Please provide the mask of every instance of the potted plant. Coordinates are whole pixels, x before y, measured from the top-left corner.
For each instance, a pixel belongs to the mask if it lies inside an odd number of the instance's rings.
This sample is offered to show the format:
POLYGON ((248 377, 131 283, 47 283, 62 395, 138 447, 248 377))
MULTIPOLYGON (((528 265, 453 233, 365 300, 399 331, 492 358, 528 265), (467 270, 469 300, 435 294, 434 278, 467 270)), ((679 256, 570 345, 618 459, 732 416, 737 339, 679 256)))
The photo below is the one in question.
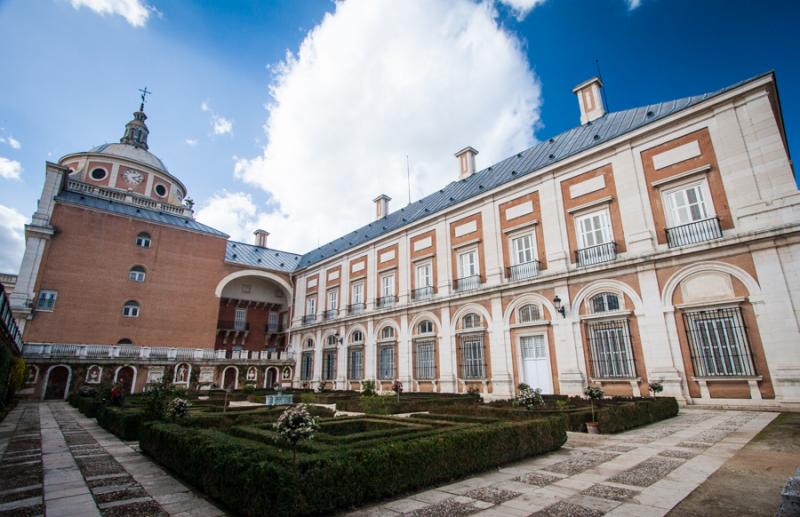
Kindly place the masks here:
POLYGON ((658 381, 654 381, 649 384, 649 390, 652 394, 652 398, 656 398, 657 394, 663 391, 663 385, 662 383, 658 381))
POLYGON ((584 395, 588 397, 590 401, 592 416, 592 420, 586 423, 587 431, 590 434, 599 434, 599 423, 597 422, 594 404, 594 400, 601 400, 604 395, 602 388, 598 386, 593 386, 589 385, 584 390, 584 395))

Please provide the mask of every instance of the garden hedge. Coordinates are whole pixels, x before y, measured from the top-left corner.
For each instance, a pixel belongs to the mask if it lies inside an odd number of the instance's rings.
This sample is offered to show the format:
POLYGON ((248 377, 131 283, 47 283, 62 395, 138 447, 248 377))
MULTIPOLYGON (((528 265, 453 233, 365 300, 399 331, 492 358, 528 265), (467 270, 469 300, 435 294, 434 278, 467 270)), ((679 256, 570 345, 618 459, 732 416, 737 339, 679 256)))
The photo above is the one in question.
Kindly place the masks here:
POLYGON ((344 447, 313 454, 299 453, 297 463, 293 465, 290 452, 281 448, 234 436, 215 430, 194 428, 165 423, 148 422, 140 431, 141 449, 210 496, 241 515, 302 515, 328 513, 453 479, 559 448, 566 440, 565 420, 561 416, 514 422, 496 422, 468 427, 417 439, 395 440, 387 439, 370 447, 344 447))
POLYGON ((139 430, 143 420, 144 414, 144 410, 137 408, 125 408, 109 406, 103 406, 97 409, 96 418, 99 425, 123 440, 137 440, 139 437, 139 430))

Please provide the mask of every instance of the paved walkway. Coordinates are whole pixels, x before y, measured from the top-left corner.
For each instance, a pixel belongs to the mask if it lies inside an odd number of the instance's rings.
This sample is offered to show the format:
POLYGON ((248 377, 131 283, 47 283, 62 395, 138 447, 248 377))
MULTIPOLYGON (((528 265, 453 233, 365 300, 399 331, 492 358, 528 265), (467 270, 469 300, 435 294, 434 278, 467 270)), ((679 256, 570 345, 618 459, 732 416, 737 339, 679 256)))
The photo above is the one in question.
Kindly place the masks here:
POLYGON ((0 425, 0 515, 64 517, 71 516, 154 516, 209 517, 226 514, 193 492, 139 452, 135 443, 127 444, 99 427, 94 419, 87 418, 64 402, 20 403, 0 425))
POLYGON ((777 413, 683 409, 678 417, 621 434, 592 436, 580 433, 569 433, 568 443, 559 451, 520 462, 448 485, 358 510, 349 516, 451 516, 471 514, 477 516, 567 516, 571 517, 624 516, 638 517, 663 516, 695 489, 776 417, 777 413))

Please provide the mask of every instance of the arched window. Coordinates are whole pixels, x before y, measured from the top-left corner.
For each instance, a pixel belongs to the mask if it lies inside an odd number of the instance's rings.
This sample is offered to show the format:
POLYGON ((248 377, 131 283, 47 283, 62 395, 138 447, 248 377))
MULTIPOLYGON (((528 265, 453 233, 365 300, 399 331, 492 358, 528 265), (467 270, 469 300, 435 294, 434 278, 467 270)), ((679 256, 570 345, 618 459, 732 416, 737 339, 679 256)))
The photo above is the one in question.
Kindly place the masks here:
POLYGON ((394 338, 395 337, 395 333, 394 328, 390 326, 385 326, 381 331, 380 335, 382 340, 389 340, 394 338))
POLYGON ((144 282, 146 274, 145 267, 137 265, 132 267, 129 272, 128 276, 130 280, 137 282, 144 282))
POLYGON ((481 319, 479 315, 475 313, 469 313, 462 318, 462 328, 464 329, 479 328, 481 325, 481 319))
POLYGON ((127 338, 122 338, 116 343, 119 345, 132 345, 133 343, 131 339, 127 338))
POLYGON ((123 307, 123 311, 122 312, 124 317, 138 317, 140 310, 140 306, 138 302, 131 300, 125 303, 123 307))
POLYGON ((305 343, 305 347, 308 348, 312 348, 314 347, 314 343, 313 339, 309 338, 308 338, 305 343))
POLYGON ((151 245, 151 238, 149 234, 145 232, 142 232, 137 235, 136 242, 136 246, 144 248, 149 248, 151 245))
POLYGON ((518 323, 525 323, 535 321, 541 319, 541 313, 538 305, 533 304, 526 304, 518 309, 518 323))
POLYGON ((357 330, 353 331, 350 338, 350 342, 353 344, 363 344, 364 340, 364 336, 362 332, 360 330, 357 330))
POLYGON ((327 337, 326 344, 328 346, 336 346, 338 340, 336 335, 332 334, 327 337))
POLYGON ((599 313, 619 310, 620 308, 619 298, 617 294, 608 292, 603 292, 591 298, 590 303, 592 313, 599 313))
POLYGON ((433 333, 433 323, 429 320, 424 320, 418 324, 417 329, 418 334, 426 334, 433 333))

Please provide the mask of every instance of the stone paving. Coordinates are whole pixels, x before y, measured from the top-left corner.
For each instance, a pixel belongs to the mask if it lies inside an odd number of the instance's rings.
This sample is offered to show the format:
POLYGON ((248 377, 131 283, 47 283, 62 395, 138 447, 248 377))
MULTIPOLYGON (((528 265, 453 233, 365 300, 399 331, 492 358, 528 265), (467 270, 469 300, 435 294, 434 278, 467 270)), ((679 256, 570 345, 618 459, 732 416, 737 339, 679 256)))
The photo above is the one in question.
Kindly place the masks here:
POLYGON ((136 443, 127 444, 99 427, 95 420, 86 418, 64 402, 20 403, 0 425, 0 515, 28 516, 45 515, 49 517, 86 516, 120 517, 125 516, 153 516, 210 517, 226 514, 191 490, 139 452, 136 443))
POLYGON ((778 413, 692 409, 683 408, 677 417, 617 435, 591 435, 569 432, 568 441, 561 450, 399 499, 385 502, 349 513, 350 517, 371 516, 423 516, 430 517, 472 515, 479 516, 545 516, 594 517, 603 515, 641 517, 665 515, 773 420, 778 413))

